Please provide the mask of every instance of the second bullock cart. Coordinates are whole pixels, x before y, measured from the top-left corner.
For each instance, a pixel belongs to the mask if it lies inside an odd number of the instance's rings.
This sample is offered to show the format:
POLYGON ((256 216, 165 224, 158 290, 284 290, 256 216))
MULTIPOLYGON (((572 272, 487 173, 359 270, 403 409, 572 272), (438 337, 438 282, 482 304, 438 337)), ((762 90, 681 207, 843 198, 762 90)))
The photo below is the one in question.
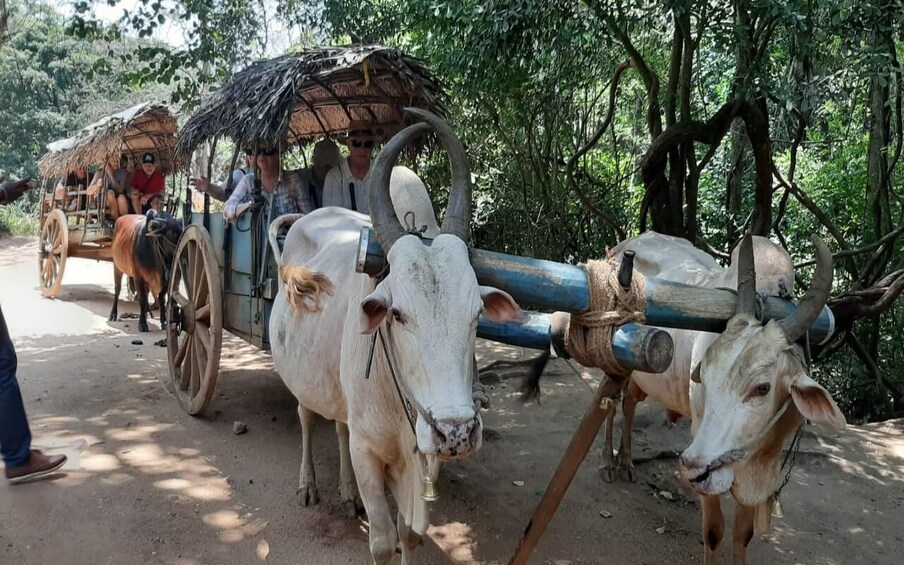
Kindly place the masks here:
POLYGON ((166 176, 177 168, 172 157, 176 139, 176 120, 167 107, 159 104, 143 103, 106 117, 84 128, 71 137, 48 144, 48 152, 37 162, 42 178, 42 201, 40 210, 39 267, 41 293, 51 299, 60 292, 67 259, 73 257, 111 261, 113 223, 106 220, 106 199, 103 185, 93 191, 89 184, 90 177, 86 176, 83 187, 64 187, 68 174, 76 169, 87 170, 91 166, 99 166, 101 170, 108 161, 118 162, 121 156, 125 156, 133 163, 137 163, 142 153, 151 152, 157 157, 159 170, 166 176))

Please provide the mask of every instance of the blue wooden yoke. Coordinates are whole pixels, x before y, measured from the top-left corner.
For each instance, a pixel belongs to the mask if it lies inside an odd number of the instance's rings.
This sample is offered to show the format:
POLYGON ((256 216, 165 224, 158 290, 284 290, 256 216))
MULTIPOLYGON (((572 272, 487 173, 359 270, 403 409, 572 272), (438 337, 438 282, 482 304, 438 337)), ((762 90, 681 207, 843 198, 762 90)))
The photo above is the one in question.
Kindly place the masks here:
MULTIPOLYGON (((471 253, 471 262, 479 283, 496 287, 506 291, 525 309, 579 313, 589 309, 589 292, 585 272, 581 267, 554 262, 473 249, 471 253)), ((715 332, 722 332, 735 311, 736 297, 730 290, 704 288, 652 278, 646 278, 645 323, 654 326, 715 332)), ((385 264, 384 255, 371 229, 364 229, 361 234, 357 270, 373 275, 380 272, 385 264)), ((826 306, 808 332, 812 343, 823 344, 834 333, 834 318, 830 309, 826 306)), ((791 302, 777 297, 767 297, 763 302, 762 318, 766 321, 785 318, 796 309, 791 302)))

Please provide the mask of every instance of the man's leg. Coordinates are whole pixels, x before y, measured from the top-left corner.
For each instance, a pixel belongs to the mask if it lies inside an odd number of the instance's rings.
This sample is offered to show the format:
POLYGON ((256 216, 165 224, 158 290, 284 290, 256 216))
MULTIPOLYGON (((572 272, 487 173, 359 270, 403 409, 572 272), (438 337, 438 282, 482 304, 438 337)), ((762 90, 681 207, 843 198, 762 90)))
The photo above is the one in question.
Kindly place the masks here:
POLYGON ((16 377, 17 359, 3 314, 0 308, 0 450, 7 469, 24 465, 29 461, 31 437, 19 387, 16 377))
POLYGON ((3 314, 0 308, 0 449, 6 468, 5 473, 7 481, 11 484, 27 482, 52 474, 63 466, 67 460, 66 456, 60 455, 47 456, 39 451, 31 449, 31 437, 19 387, 16 377, 17 359, 3 314))

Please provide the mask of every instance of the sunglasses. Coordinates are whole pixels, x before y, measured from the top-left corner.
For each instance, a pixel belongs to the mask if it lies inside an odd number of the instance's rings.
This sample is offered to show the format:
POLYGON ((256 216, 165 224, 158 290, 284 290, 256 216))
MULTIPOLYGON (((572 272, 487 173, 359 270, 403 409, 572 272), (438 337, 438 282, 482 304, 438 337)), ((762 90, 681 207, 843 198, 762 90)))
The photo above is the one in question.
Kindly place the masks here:
POLYGON ((367 149, 373 148, 374 142, 371 140, 364 141, 355 139, 357 140, 351 140, 352 147, 359 148, 369 148, 367 149))
POLYGON ((268 156, 272 156, 278 154, 279 151, 278 148, 264 148, 259 151, 259 155, 268 156))

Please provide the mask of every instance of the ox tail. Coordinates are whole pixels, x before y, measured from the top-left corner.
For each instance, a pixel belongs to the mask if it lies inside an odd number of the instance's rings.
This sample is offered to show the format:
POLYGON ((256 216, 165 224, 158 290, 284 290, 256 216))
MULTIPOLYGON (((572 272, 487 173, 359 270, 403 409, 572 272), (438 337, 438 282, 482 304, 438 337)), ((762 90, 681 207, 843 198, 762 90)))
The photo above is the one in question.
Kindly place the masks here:
POLYGON ((278 217, 271 222, 268 229, 268 239, 278 268, 282 266, 282 251, 279 245, 278 239, 280 228, 286 224, 290 225, 300 218, 305 214, 285 214, 278 217))
POLYGON ((279 267, 279 274, 289 302, 295 310, 305 312, 315 312, 321 310, 321 299, 324 294, 333 295, 333 285, 328 277, 320 273, 312 271, 305 266, 297 265, 287 265, 279 267))

